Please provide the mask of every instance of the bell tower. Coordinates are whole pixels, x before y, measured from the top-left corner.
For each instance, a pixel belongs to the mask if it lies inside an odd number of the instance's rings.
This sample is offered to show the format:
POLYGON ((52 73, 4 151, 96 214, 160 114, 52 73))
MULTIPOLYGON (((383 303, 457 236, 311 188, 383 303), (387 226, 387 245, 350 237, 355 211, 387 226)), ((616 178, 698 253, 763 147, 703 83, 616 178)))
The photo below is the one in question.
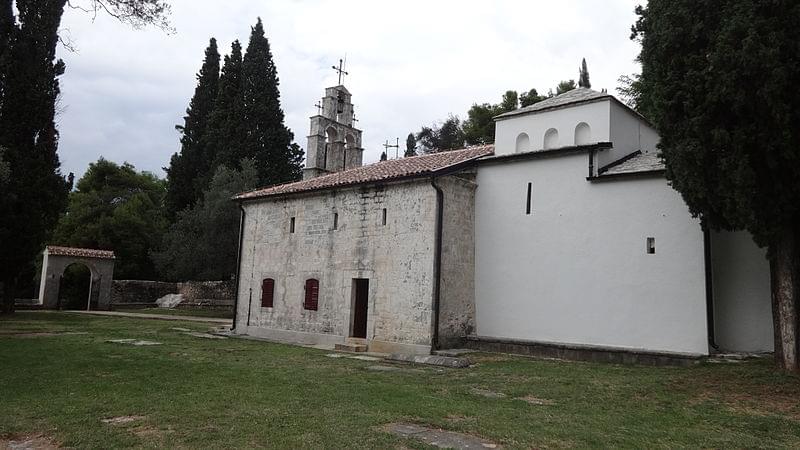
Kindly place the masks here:
POLYGON ((361 146, 361 137, 362 131, 354 127, 355 117, 350 92, 340 83, 339 85, 326 88, 325 95, 317 105, 318 109, 318 114, 310 118, 310 133, 308 137, 306 165, 303 171, 303 180, 327 174, 361 166, 363 150, 361 146))

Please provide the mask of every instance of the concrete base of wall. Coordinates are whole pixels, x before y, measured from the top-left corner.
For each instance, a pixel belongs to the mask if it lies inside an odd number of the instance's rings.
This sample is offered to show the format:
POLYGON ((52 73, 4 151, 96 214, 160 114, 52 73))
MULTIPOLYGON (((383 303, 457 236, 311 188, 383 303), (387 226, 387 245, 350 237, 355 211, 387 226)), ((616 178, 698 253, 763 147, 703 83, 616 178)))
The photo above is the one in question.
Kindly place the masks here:
POLYGON ((620 364, 635 364, 655 366, 669 365, 676 366, 688 366, 696 364, 703 360, 707 355, 682 353, 662 352, 650 352, 642 350, 588 346, 580 345, 530 341, 478 336, 469 336, 466 340, 466 347, 477 350, 490 352, 509 353, 535 357, 620 364))
MULTIPOLYGON (((234 334, 254 337, 280 343, 299 345, 320 346, 329 346, 332 348, 337 344, 345 343, 347 337, 337 335, 273 329, 258 327, 237 326, 234 331, 234 334)), ((372 340, 367 340, 368 352, 381 353, 394 353, 417 354, 429 355, 432 352, 429 346, 372 340)))

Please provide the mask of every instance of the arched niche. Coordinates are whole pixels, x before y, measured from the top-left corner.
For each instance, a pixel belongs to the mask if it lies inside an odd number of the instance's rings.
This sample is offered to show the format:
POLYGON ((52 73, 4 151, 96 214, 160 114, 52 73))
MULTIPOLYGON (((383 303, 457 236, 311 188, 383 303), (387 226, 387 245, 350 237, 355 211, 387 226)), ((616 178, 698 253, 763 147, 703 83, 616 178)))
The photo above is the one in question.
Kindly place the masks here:
POLYGON ((548 149, 557 148, 559 145, 559 138, 558 131, 554 128, 550 128, 545 132, 543 146, 544 149, 548 149))
POLYGON ((527 134, 523 132, 518 135, 516 139, 515 148, 515 153, 525 152, 530 150, 530 140, 527 134))
POLYGON ((575 129, 574 140, 575 145, 584 145, 592 143, 591 132, 591 128, 586 122, 582 122, 577 125, 575 129))
POLYGON ((111 303, 111 290, 115 257, 113 251, 53 246, 48 246, 44 251, 39 296, 39 302, 44 308, 55 309, 59 307, 59 292, 62 276, 67 267, 77 263, 87 266, 91 273, 91 282, 92 286, 90 292, 97 297, 97 309, 110 309, 111 303))

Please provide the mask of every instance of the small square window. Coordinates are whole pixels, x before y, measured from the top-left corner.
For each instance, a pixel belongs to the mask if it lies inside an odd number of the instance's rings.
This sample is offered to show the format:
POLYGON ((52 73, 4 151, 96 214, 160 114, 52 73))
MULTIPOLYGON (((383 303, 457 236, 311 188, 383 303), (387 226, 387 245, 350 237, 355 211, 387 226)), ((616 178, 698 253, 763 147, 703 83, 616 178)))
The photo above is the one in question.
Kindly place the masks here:
POLYGON ((294 233, 295 231, 295 217, 291 217, 290 220, 290 225, 289 229, 290 233, 294 233))
POLYGON ((646 240, 646 250, 647 254, 655 254, 655 238, 653 237, 648 237, 646 240))

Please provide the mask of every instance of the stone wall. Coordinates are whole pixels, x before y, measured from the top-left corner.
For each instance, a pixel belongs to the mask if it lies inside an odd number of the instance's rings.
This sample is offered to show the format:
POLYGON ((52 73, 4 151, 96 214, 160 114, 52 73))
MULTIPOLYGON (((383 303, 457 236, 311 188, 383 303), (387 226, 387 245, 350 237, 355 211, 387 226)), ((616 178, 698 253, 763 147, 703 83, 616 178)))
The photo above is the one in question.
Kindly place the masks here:
POLYGON ((433 264, 436 198, 435 191, 427 178, 408 182, 334 190, 245 203, 246 213, 236 332, 275 339, 307 343, 337 343, 351 335, 354 297, 354 279, 369 279, 367 338, 372 351, 396 350, 426 353, 430 351, 432 324, 433 264), (303 308, 305 279, 319 279, 319 306, 317 312, 303 308), (261 284, 266 277, 274 279, 273 308, 261 308, 261 284), (295 233, 290 232, 292 217, 295 223, 295 233), (334 230, 334 214, 339 218, 334 230), (383 223, 384 208, 387 222, 383 223))
POLYGON ((191 281, 178 283, 141 280, 114 280, 112 284, 112 305, 118 307, 138 305, 154 305, 156 300, 168 294, 183 294, 185 300, 178 306, 195 306, 232 307, 234 299, 234 289, 235 283, 231 281, 191 281))
POLYGON ((444 203, 442 237, 442 253, 439 319, 439 344, 441 348, 449 348, 461 346, 467 336, 475 332, 475 295, 474 284, 475 250, 474 244, 475 192, 477 186, 474 182, 475 177, 474 173, 464 173, 460 176, 447 176, 436 181, 442 190, 444 203))

